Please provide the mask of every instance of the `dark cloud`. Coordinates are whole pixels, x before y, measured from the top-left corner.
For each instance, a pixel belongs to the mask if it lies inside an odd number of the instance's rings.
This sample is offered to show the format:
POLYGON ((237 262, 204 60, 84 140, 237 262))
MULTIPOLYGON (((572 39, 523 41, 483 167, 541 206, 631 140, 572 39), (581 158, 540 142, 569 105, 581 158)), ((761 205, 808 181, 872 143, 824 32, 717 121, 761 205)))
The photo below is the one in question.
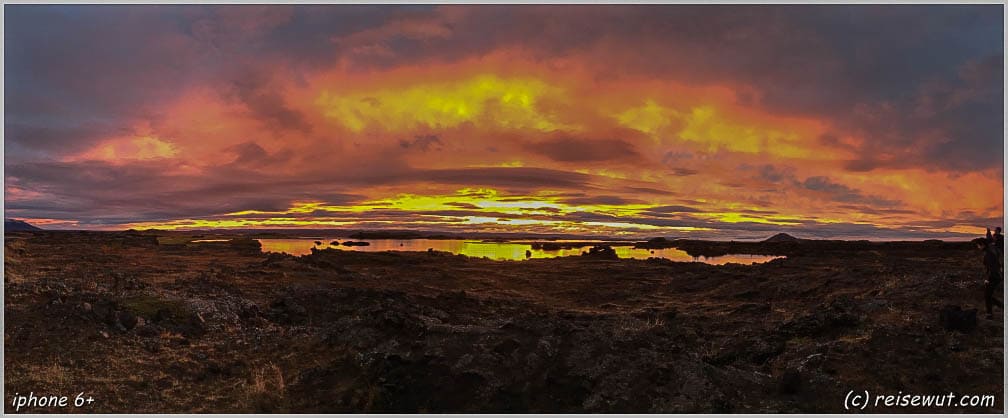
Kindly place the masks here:
POLYGON ((464 209, 479 209, 479 206, 474 205, 474 204, 463 202, 449 202, 445 204, 451 206, 452 206, 464 209))
MULTIPOLYGON (((208 183, 182 176, 164 176, 165 163, 152 162, 118 166, 97 162, 72 163, 23 163, 8 166, 7 184, 39 191, 41 197, 7 202, 7 216, 20 216, 82 219, 85 226, 99 226, 149 220, 190 219, 228 219, 225 213, 252 209, 265 211, 284 212, 294 201, 321 201, 331 205, 350 205, 361 202, 365 198, 348 192, 317 190, 315 184, 332 182, 308 177, 298 181, 266 178, 240 178, 208 183), (67 178, 58 188, 52 187, 51 178, 67 178), (175 187, 157 186, 167 180, 175 187)), ((965 211, 947 219, 916 222, 897 228, 851 223, 823 223, 812 220, 780 217, 768 220, 791 223, 795 225, 774 225, 752 222, 722 222, 697 215, 703 211, 693 206, 665 205, 650 208, 636 216, 619 216, 589 212, 562 213, 532 208, 520 217, 526 219, 578 222, 621 222, 660 228, 695 227, 713 229, 708 235, 690 235, 717 238, 742 238, 784 231, 798 236, 821 238, 845 238, 858 237, 915 239, 935 236, 931 229, 952 227, 959 224, 997 225, 1001 219, 978 216, 974 212, 965 211)), ((513 214, 481 210, 473 204, 455 202, 456 210, 416 211, 387 208, 358 213, 344 213, 322 210, 308 213, 287 215, 295 218, 340 221, 361 221, 361 228, 370 223, 395 222, 406 223, 420 219, 446 225, 471 217, 514 218, 513 214)), ((588 176, 542 169, 508 168, 504 169, 468 169, 463 178, 482 178, 511 184, 542 183, 544 178, 565 178, 569 185, 583 185, 591 180, 588 176)), ((802 182, 809 191, 828 194, 834 198, 857 201, 865 198, 852 189, 833 183, 827 178, 814 177, 802 182)), ((396 182, 414 182, 444 175, 457 179, 458 172, 415 170, 386 179, 396 182)), ((621 198, 603 195, 595 200, 589 196, 567 198, 565 203, 577 203, 578 199, 597 204, 626 204, 621 198)), ((876 209, 872 206, 850 204, 838 206, 842 209, 859 210, 870 209, 881 216, 906 213, 899 209, 876 209)), ((247 219, 269 219, 275 214, 243 215, 247 219)), ((364 177, 349 180, 347 184, 373 180, 364 177)), ((750 211, 767 216, 773 211, 750 211)))
POLYGON ((861 203, 879 207, 891 207, 899 204, 899 200, 894 200, 886 199, 882 197, 865 195, 860 191, 838 183, 832 182, 829 178, 820 176, 806 178, 800 185, 808 190, 825 194, 829 199, 837 202, 852 203, 861 203))
POLYGON ((852 133, 866 139, 859 146, 844 145, 840 147, 857 153, 857 159, 847 163, 847 168, 853 171, 869 171, 879 168, 896 168, 923 167, 929 170, 945 169, 960 171, 971 171, 1000 167, 1000 161, 989 157, 992 153, 1003 154, 1003 98, 1002 71, 1003 53, 969 60, 957 66, 953 74, 943 78, 930 77, 901 96, 885 102, 860 104, 856 111, 839 119, 852 133))
MULTIPOLYGON (((296 174, 274 175, 226 166, 219 167, 209 175, 167 175, 173 168, 173 162, 156 161, 115 164, 98 161, 76 162, 49 162, 11 163, 5 165, 6 185, 39 193, 40 197, 31 199, 7 200, 5 209, 11 216, 86 219, 113 224, 112 220, 127 222, 174 219, 248 210, 280 211, 290 208, 294 201, 320 201, 333 205, 351 205, 362 201, 363 197, 351 191, 363 186, 433 183, 475 187, 490 187, 504 191, 526 192, 540 188, 589 189, 592 176, 573 172, 527 167, 501 167, 430 170, 393 166, 351 170, 341 173, 306 171, 296 174)), ((254 144, 245 144, 236 151, 247 159, 264 158, 264 150, 254 144)))
POLYGON ((761 179, 771 183, 779 183, 783 181, 793 181, 794 177, 794 169, 789 167, 779 167, 769 164, 757 167, 757 176, 761 179))
POLYGON ((229 148, 236 154, 236 162, 257 162, 267 158, 268 156, 267 152, 261 146, 254 142, 245 142, 229 148))
MULTIPOLYGON (((565 216, 564 220, 584 222, 625 222, 661 228, 673 227, 678 228, 684 227, 709 228, 707 232, 690 233, 689 237, 716 239, 764 239, 778 232, 785 232, 798 237, 820 239, 864 239, 881 240, 934 238, 937 234, 927 229, 946 227, 950 225, 936 223, 902 227, 883 227, 871 224, 846 222, 834 223, 819 222, 814 220, 780 219, 781 222, 790 222, 798 225, 780 225, 752 222, 725 222, 709 219, 702 219, 683 214, 676 218, 632 217, 620 217, 603 214, 584 212, 575 212, 565 216)), ((972 235, 957 233, 946 233, 941 236, 958 239, 967 238, 972 235)))
POLYGON ((674 149, 673 151, 669 151, 662 157, 662 162, 667 165, 678 161, 685 160, 689 160, 695 158, 694 154, 690 152, 679 151, 674 149))
POLYGON ((175 95, 208 63, 198 56, 198 48, 191 39, 179 33, 177 22, 167 16, 158 16, 159 7, 127 6, 51 6, 18 5, 5 9, 5 129, 16 125, 20 135, 15 139, 31 147, 40 146, 58 155, 56 146, 81 149, 100 138, 89 134, 97 125, 104 132, 128 127, 132 120, 157 114, 154 106, 175 95), (45 130, 57 127, 58 135, 47 135, 45 130))
MULTIPOLYGON (((740 172, 753 173, 754 179, 773 185, 764 192, 775 193, 789 190, 796 187, 800 195, 813 199, 848 204, 845 208, 864 208, 873 207, 878 210, 897 210, 893 208, 903 203, 897 199, 893 199, 867 194, 857 189, 836 182, 825 176, 812 176, 802 180, 797 177, 793 167, 769 164, 754 166, 744 164, 739 166, 740 172)), ((763 202, 762 206, 770 206, 772 202, 763 202)), ((738 187, 747 187, 744 183, 738 187)))
POLYGON ((583 163, 588 162, 625 160, 640 156, 631 143, 622 140, 610 139, 595 140, 566 137, 559 137, 538 142, 526 144, 526 150, 545 156, 555 161, 583 163))
POLYGON ((530 207, 528 208, 518 208, 524 212, 538 212, 559 213, 563 211, 557 208, 551 207, 530 207))
POLYGON ((440 150, 442 143, 440 137, 436 135, 416 135, 413 140, 408 140, 404 139, 399 141, 400 147, 407 149, 416 149, 422 151, 427 151, 436 146, 440 150))
POLYGON ((669 196, 676 195, 677 193, 666 190, 659 189, 648 187, 629 186, 624 189, 630 192, 637 193, 656 195, 669 196))
POLYGON ((243 104, 257 121, 277 132, 292 130, 310 134, 312 128, 304 116, 299 112, 289 107, 278 91, 277 87, 272 86, 266 75, 254 73, 247 73, 230 83, 230 88, 224 90, 226 96, 234 98, 243 104))
POLYGON ((525 167, 489 167, 481 168, 442 169, 417 171, 400 180, 426 181, 447 184, 465 185, 471 187, 497 187, 511 191, 524 191, 545 188, 584 188, 589 185, 591 176, 584 174, 573 172, 541 168, 525 167))
POLYGON ((279 211, 288 209, 294 201, 322 200, 331 204, 353 204, 363 198, 352 193, 308 187, 309 182, 301 182, 262 176, 217 176, 208 178, 203 176, 163 175, 172 169, 171 163, 153 162, 114 165, 95 161, 59 163, 54 162, 7 164, 6 169, 6 184, 40 193, 37 198, 6 201, 5 211, 17 214, 29 214, 33 217, 45 217, 90 220, 112 224, 119 222, 133 222, 198 217, 247 210, 279 211))
POLYGON ((255 74, 263 71, 262 62, 286 69, 291 77, 306 69, 331 64, 339 54, 330 38, 380 24, 401 11, 415 7, 358 6, 297 6, 87 5, 13 5, 5 8, 5 99, 5 130, 13 131, 4 136, 23 145, 21 152, 27 154, 38 148, 56 157, 67 151, 85 149, 108 133, 128 128, 137 120, 155 120, 160 116, 158 106, 175 98, 192 86, 215 85, 244 103, 252 114, 273 129, 310 129, 303 117, 291 108, 263 80, 247 76, 251 68, 255 74))
POLYGON ((888 208, 877 208, 865 205, 853 205, 846 204, 842 205, 837 205, 837 209, 845 209, 854 212, 867 214, 887 216, 888 215, 912 215, 918 213, 915 211, 906 209, 888 208))
POLYGON ((666 205, 662 206, 656 206, 648 208, 647 212, 651 214, 659 215, 663 215, 677 213, 691 213, 702 212, 701 210, 693 207, 688 206, 676 205, 666 205))
MULTIPOLYGON (((26 118, 16 118, 11 121, 9 117, 5 124, 4 131, 5 142, 18 145, 26 152, 30 150, 36 150, 49 154, 64 155, 82 152, 101 140, 119 134, 125 133, 124 127, 119 127, 103 122, 78 121, 71 119, 59 121, 55 120, 47 121, 31 121, 26 118)), ((4 159, 18 158, 19 153, 15 151, 4 159)))
POLYGON ((605 195, 599 195, 601 196, 582 197, 566 199, 563 202, 570 205, 623 205, 643 203, 643 201, 636 199, 631 199, 617 196, 605 195))
POLYGON ((690 176, 699 173, 699 170, 691 169, 677 167, 670 169, 672 174, 676 176, 690 176))
POLYGON ((225 152, 233 153, 235 157, 232 164, 239 166, 259 168, 273 164, 283 163, 289 161, 293 156, 293 151, 289 149, 285 149, 271 154, 256 142, 245 142, 227 148, 225 152))
POLYGON ((770 210, 748 209, 742 209, 737 212, 756 215, 771 215, 780 213, 778 211, 770 210))

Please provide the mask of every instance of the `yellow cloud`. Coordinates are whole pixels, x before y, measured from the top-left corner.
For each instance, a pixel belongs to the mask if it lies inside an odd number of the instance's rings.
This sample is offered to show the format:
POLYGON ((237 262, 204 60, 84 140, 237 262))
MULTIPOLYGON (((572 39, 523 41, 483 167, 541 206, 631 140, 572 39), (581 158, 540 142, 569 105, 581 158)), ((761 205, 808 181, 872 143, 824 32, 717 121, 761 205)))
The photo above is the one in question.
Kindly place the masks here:
POLYGON ((631 108, 617 115, 617 119, 621 125, 628 127, 647 134, 657 141, 659 140, 659 133, 672 123, 671 115, 677 115, 674 110, 665 108, 659 105, 652 100, 648 100, 643 106, 631 108))
POLYGON ((101 160, 113 162, 123 160, 147 160, 173 157, 179 153, 174 145, 152 136, 143 136, 132 138, 114 138, 102 142, 92 149, 70 159, 75 160, 101 160))
POLYGON ((790 158, 805 157, 809 152, 797 145, 799 138, 796 134, 771 128, 764 128, 742 124, 732 122, 718 113, 712 106, 701 106, 694 108, 687 114, 683 118, 685 125, 678 135, 680 139, 708 144, 709 150, 715 150, 721 148, 743 153, 758 153, 763 152, 790 158))
POLYGON ((631 108, 619 113, 615 117, 621 125, 647 134, 658 143, 665 137, 672 136, 683 141, 693 142, 705 147, 709 151, 726 150, 750 154, 765 153, 790 158, 806 157, 811 153, 800 146, 800 138, 796 133, 773 128, 767 128, 734 121, 724 115, 713 106, 707 105, 695 106, 686 111, 682 111, 662 106, 652 100, 648 100, 644 105, 631 108), (668 132, 674 124, 682 127, 676 134, 668 132))
POLYGON ((371 128, 394 132, 407 132, 416 128, 451 128, 467 123, 511 129, 530 129, 540 131, 548 131, 571 128, 539 108, 538 104, 545 97, 562 98, 562 90, 533 78, 501 78, 494 75, 481 75, 463 81, 417 84, 405 88, 343 94, 323 91, 316 101, 316 105, 321 107, 325 116, 335 120, 355 133, 371 128))

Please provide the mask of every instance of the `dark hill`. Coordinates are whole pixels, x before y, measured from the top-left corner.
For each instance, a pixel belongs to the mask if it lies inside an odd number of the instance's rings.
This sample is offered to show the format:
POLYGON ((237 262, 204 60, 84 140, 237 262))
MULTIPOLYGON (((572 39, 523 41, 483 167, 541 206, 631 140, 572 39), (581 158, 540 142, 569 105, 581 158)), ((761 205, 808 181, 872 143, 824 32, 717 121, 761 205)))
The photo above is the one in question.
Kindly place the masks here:
POLYGON ((5 219, 4 228, 5 231, 41 231, 42 229, 20 220, 12 219, 5 219))
POLYGON ((802 240, 797 238, 786 233, 779 233, 763 241, 764 242, 797 242, 802 240))

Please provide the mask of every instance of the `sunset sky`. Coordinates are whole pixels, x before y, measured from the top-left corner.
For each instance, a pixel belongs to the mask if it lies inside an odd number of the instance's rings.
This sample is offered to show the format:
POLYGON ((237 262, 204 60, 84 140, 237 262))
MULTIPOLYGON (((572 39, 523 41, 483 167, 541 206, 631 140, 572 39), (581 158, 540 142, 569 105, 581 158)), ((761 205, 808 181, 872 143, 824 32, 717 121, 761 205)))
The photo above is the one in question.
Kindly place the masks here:
POLYGON ((53 229, 289 227, 552 233, 647 237, 762 238, 781 231, 804 237, 938 238, 975 236, 1003 222, 1003 14, 1001 5, 939 6, 222 6, 6 6, 4 25, 4 84, 5 216, 53 229))

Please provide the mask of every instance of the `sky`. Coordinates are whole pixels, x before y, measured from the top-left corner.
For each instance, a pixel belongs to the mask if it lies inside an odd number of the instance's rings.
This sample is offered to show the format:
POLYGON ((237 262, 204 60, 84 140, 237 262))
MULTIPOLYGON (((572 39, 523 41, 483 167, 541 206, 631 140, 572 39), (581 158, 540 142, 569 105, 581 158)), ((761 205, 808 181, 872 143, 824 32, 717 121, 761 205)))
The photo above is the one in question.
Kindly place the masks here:
POLYGON ((4 10, 4 213, 48 229, 325 228, 544 233, 640 237, 761 238, 781 231, 808 238, 913 239, 971 237, 1003 222, 1003 14, 1001 5, 705 5, 487 5, 393 6, 365 5, 5 5, 4 10))

